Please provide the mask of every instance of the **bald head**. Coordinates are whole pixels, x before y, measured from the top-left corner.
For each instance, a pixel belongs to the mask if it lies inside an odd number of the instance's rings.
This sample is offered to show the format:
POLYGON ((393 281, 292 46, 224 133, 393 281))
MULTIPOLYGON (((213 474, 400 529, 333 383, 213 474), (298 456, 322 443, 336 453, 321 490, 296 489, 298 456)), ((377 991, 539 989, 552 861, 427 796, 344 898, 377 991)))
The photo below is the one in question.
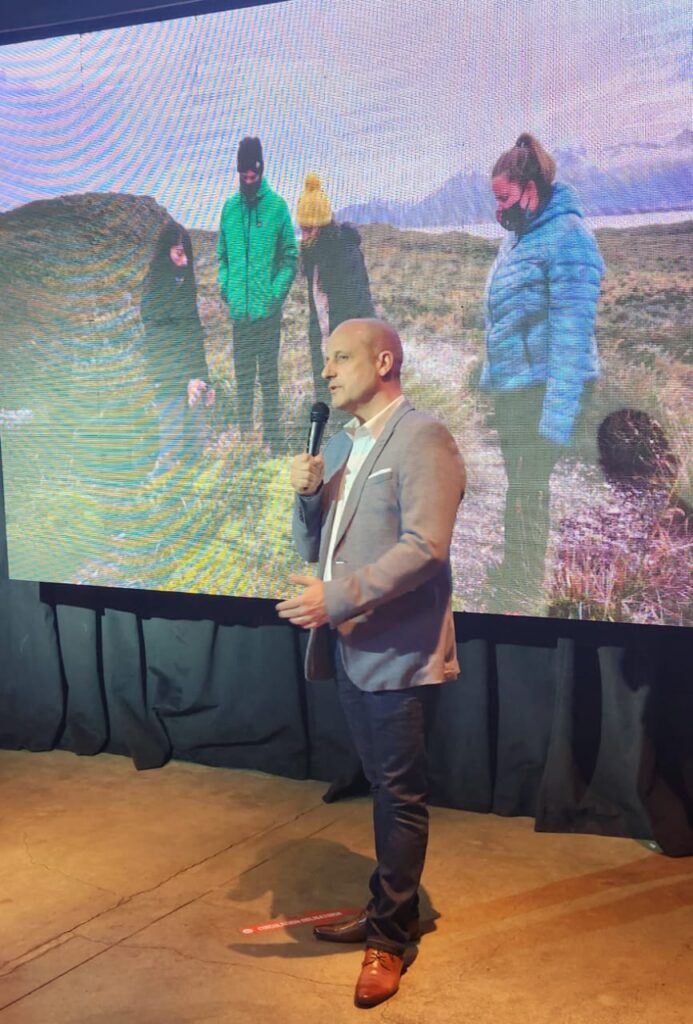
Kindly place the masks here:
POLYGON ((390 353, 392 360, 392 367, 388 374, 390 378, 399 381, 403 362, 403 350, 399 336, 392 326, 385 320, 374 318, 361 318, 344 321, 331 335, 332 339, 347 338, 361 342, 367 345, 375 357, 383 353, 390 353))
POLYGON ((326 359, 323 377, 328 383, 333 407, 350 412, 363 423, 386 407, 401 394, 400 373, 403 355, 400 339, 392 327, 384 321, 376 319, 353 319, 344 322, 332 332, 327 342, 326 359))

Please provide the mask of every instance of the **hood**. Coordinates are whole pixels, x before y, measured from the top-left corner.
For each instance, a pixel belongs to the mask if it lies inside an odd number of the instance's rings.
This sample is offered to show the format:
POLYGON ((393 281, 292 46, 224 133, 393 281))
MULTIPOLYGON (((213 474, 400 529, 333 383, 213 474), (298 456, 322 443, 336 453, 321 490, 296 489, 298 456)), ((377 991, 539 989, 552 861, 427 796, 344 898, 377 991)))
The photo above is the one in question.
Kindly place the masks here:
POLYGON ((349 223, 337 223, 333 221, 322 229, 316 238, 309 244, 301 243, 301 254, 304 271, 309 275, 316 262, 323 264, 327 260, 334 259, 335 251, 350 252, 360 248, 361 236, 358 230, 349 223))
POLYGON ((530 223, 522 234, 526 235, 537 228, 544 225, 556 217, 571 214, 584 218, 584 209, 576 191, 571 185, 560 182, 556 182, 553 186, 552 192, 547 204, 539 210, 538 215, 530 223))
POLYGON ((341 238, 348 244, 355 247, 360 246, 361 240, 361 235, 355 226, 348 222, 343 222, 339 227, 341 238))

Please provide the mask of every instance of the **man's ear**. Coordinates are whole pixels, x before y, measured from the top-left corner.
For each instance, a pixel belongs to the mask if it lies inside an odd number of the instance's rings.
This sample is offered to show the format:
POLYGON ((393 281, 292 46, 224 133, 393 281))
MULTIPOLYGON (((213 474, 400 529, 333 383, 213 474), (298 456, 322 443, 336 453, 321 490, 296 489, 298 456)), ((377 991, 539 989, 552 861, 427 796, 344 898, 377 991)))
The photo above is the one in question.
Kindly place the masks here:
POLYGON ((393 354, 388 350, 383 350, 378 353, 378 372, 381 378, 385 378, 392 370, 394 365, 394 361, 393 354))

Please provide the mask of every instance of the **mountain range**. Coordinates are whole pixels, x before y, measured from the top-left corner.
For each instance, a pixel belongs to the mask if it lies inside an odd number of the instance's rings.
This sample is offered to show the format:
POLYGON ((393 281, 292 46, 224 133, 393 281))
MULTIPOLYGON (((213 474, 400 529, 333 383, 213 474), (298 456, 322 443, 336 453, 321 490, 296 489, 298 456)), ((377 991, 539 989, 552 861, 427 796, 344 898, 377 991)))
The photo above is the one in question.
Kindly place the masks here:
MULTIPOLYGON (((665 143, 646 142, 608 146, 590 157, 583 147, 561 149, 554 153, 557 164, 557 178, 576 187, 587 216, 619 215, 693 209, 693 131, 686 129, 665 143)), ((414 204, 379 200, 347 206, 338 211, 337 218, 359 224, 382 223, 401 228, 462 227, 469 224, 493 222, 495 208, 488 174, 476 171, 454 174, 440 187, 414 204)))

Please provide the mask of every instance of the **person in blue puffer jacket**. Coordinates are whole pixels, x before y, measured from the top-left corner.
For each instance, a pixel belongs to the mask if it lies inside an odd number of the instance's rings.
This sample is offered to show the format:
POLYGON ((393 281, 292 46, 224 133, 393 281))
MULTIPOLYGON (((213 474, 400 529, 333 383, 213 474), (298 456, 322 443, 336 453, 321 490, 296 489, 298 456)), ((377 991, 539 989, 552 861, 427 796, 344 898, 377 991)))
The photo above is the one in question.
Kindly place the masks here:
POLYGON ((549 527, 549 482, 554 466, 571 442, 587 388, 600 372, 593 328, 604 266, 595 238, 586 225, 580 200, 572 186, 555 181, 555 161, 531 134, 521 134, 514 146, 496 161, 491 178, 498 221, 507 231, 487 281, 485 301, 486 351, 480 386, 494 394, 494 423, 498 433, 508 482, 505 509, 503 562, 488 574, 497 589, 495 597, 499 606, 516 604, 520 594, 536 599, 542 582, 549 527))

